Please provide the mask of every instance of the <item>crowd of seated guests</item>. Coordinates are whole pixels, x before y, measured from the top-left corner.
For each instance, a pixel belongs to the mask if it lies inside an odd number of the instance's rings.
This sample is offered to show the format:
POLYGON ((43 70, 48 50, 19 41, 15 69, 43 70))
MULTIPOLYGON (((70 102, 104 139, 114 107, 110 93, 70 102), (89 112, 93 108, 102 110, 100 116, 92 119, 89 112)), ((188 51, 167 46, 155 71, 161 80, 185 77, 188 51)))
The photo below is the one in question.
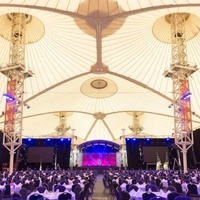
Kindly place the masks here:
POLYGON ((5 171, 0 172, 0 200, 3 196, 3 198, 22 200, 26 200, 27 198, 31 200, 31 195, 35 196, 35 193, 40 194, 42 198, 40 199, 48 199, 42 197, 51 192, 51 196, 54 193, 61 195, 58 199, 64 199, 64 196, 69 194, 75 197, 70 199, 80 200, 92 194, 96 173, 94 170, 43 170, 45 171, 37 170, 29 170, 25 171, 15 171, 13 174, 9 175, 9 173, 5 171))
POLYGON ((172 199, 179 195, 179 196, 183 195, 188 197, 197 197, 200 199, 200 170, 194 170, 188 173, 184 173, 180 170, 176 171, 166 170, 108 170, 104 172, 104 177, 103 182, 105 190, 109 191, 109 192, 115 199, 120 200, 128 200, 132 198, 135 199, 149 199, 155 196, 160 196, 159 200, 162 200, 163 196, 167 199, 171 200, 172 199), (146 195, 149 197, 144 198, 142 197, 146 195))
MULTIPOLYGON (((188 173, 183 173, 180 169, 179 171, 163 170, 114 170, 110 169, 104 171, 103 183, 105 188, 105 193, 107 190, 113 199, 122 200, 139 199, 149 200, 160 195, 160 200, 164 199, 173 200, 177 197, 184 195, 184 197, 200 197, 200 170, 194 170, 188 173)), ((0 172, 0 199, 3 197, 8 199, 19 200, 32 200, 41 197, 40 200, 44 199, 48 200, 48 195, 56 194, 58 200, 66 199, 77 200, 84 200, 89 198, 92 193, 97 172, 93 170, 43 170, 45 171, 37 170, 28 170, 26 171, 16 171, 10 175, 5 171, 0 172)))

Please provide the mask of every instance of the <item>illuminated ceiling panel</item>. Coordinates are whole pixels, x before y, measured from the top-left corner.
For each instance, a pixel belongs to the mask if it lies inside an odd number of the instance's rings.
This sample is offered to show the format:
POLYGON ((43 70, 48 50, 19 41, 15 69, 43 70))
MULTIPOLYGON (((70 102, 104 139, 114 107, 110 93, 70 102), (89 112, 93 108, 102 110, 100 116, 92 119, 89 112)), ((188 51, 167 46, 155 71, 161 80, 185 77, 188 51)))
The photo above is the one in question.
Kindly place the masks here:
MULTIPOLYGON (((5 67, 9 60, 11 22, 9 18, 10 13, 17 12, 25 13, 32 17, 27 25, 25 55, 26 68, 33 70, 34 76, 25 80, 24 91, 25 102, 30 108, 24 107, 23 137, 61 137, 55 130, 60 120, 54 113, 67 112, 74 113, 66 119, 71 128, 64 136, 72 135, 72 129, 76 129, 74 134, 78 136, 77 144, 86 140, 103 139, 121 142, 122 129, 126 129, 125 134, 130 137, 135 135, 128 127, 133 124, 132 116, 126 112, 140 112, 144 113, 140 118, 140 123, 143 128, 140 137, 163 137, 172 136, 174 125, 173 120, 172 93, 172 80, 164 77, 163 72, 170 67, 171 61, 170 27, 165 17, 171 13, 178 12, 184 12, 189 14, 186 28, 187 36, 187 55, 189 64, 200 66, 200 36, 199 32, 200 22, 200 5, 198 0, 172 0, 149 0, 145 1, 135 0, 95 0, 91 1, 67 0, 2 0, 0 4, 0 44, 1 48, 0 57, 1 67, 5 67)), ((190 87, 192 95, 193 129, 198 128, 200 124, 200 74, 199 70, 190 76, 190 87)), ((0 92, 1 96, 5 93, 7 80, 4 75, 0 74, 0 92)), ((5 110, 5 100, 0 98, 0 112, 5 110)), ((3 129, 4 116, 0 120, 0 125, 3 129)))

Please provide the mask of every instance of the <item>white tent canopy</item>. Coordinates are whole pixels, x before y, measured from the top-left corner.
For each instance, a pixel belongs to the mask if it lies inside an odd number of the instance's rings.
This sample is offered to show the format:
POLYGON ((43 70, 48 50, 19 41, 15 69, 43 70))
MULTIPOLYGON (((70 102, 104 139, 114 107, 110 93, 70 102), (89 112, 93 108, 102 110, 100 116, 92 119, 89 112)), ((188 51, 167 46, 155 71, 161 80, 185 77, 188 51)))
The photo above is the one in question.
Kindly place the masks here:
MULTIPOLYGON (((25 104, 23 124, 23 137, 61 137, 56 131, 61 115, 66 116, 66 124, 70 128, 61 136, 68 137, 74 133, 78 138, 77 143, 95 139, 104 139, 121 143, 120 137, 124 128, 127 136, 134 137, 134 133, 129 128, 133 123, 133 115, 139 114, 139 121, 142 128, 140 134, 136 137, 173 137, 174 127, 172 97, 172 80, 163 75, 164 71, 170 67, 171 61, 170 27, 165 18, 167 14, 178 12, 188 13, 189 17, 186 26, 188 64, 200 66, 200 3, 196 0, 161 0, 94 0, 90 1, 64 0, 1 0, 0 5, 0 63, 2 68, 9 63, 9 59, 11 23, 9 19, 9 13, 19 12, 28 14, 31 18, 26 30, 25 63, 26 68, 33 70, 34 76, 25 80, 24 93, 25 104)), ((193 114, 193 130, 200 127, 200 71, 198 70, 189 78, 191 94, 191 107, 193 114)), ((0 111, 5 111, 5 100, 2 95, 6 92, 7 78, 0 73, 0 111)), ((0 128, 4 128, 4 118, 3 115, 0 119, 0 128)))

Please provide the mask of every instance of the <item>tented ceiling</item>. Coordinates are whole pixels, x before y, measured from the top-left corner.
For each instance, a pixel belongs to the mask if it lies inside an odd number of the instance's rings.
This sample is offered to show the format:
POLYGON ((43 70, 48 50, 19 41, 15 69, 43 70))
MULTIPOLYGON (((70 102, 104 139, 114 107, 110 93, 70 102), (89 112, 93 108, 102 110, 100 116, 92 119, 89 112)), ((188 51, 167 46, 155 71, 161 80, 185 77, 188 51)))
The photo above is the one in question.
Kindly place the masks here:
MULTIPOLYGON (((137 137, 172 137, 174 132, 174 125, 172 99, 172 79, 164 77, 164 71, 170 68, 172 51, 170 27, 165 16, 178 12, 188 13, 186 24, 187 54, 188 64, 200 66, 200 3, 196 0, 121 0, 8 0, 0 0, 0 59, 1 67, 5 67, 9 62, 11 24, 9 17, 12 13, 21 12, 30 16, 30 21, 26 26, 25 63, 26 70, 33 70, 33 77, 27 78, 24 83, 24 101, 25 105, 23 116, 23 137, 43 138, 48 137, 60 137, 57 128, 63 115, 65 119, 65 123, 68 128, 66 132, 62 133, 62 137, 67 137, 74 134, 78 138, 75 142, 79 143, 96 139, 108 140, 122 143, 122 135, 133 137, 134 116, 137 116, 141 129, 137 137)), ((198 69, 189 79, 191 94, 191 107, 193 115, 193 129, 199 128, 200 122, 200 73, 198 69)), ((2 95, 6 92, 7 78, 0 73, 0 111, 5 111, 5 100, 2 95)), ((4 116, 0 117, 0 125, 3 130, 4 124, 4 116)))

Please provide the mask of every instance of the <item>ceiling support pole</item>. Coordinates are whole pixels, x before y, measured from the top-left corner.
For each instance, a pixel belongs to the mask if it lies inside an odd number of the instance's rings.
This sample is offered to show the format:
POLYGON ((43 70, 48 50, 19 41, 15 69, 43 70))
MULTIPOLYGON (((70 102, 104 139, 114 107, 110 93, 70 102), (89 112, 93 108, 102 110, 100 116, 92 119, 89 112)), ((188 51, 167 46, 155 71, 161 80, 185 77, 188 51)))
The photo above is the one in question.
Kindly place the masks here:
POLYGON ((194 144, 193 137, 192 120, 190 95, 191 95, 189 87, 189 76, 197 70, 196 66, 190 66, 187 62, 186 39, 185 27, 186 13, 174 13, 169 16, 171 25, 171 31, 172 53, 172 63, 170 69, 164 73, 166 77, 172 78, 173 84, 173 99, 174 113, 175 143, 182 152, 183 156, 183 169, 184 173, 188 173, 187 158, 187 150, 194 144))
POLYGON ((7 76, 7 93, 3 95, 6 97, 6 102, 4 120, 3 144, 8 150, 10 154, 9 173, 12 174, 14 169, 14 155, 17 149, 22 143, 22 128, 23 108, 24 104, 23 100, 24 88, 24 80, 28 77, 32 77, 32 72, 25 70, 24 60, 25 60, 24 56, 25 52, 25 41, 26 19, 26 15, 21 13, 12 13, 11 16, 12 24, 10 46, 10 55, 9 64, 5 67, 1 68, 0 72, 7 76))

